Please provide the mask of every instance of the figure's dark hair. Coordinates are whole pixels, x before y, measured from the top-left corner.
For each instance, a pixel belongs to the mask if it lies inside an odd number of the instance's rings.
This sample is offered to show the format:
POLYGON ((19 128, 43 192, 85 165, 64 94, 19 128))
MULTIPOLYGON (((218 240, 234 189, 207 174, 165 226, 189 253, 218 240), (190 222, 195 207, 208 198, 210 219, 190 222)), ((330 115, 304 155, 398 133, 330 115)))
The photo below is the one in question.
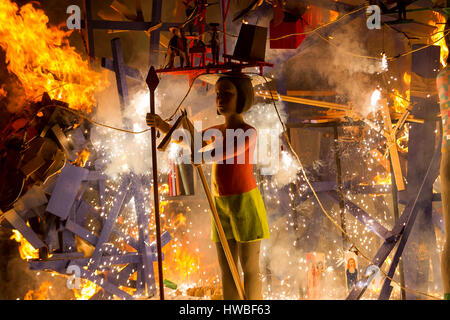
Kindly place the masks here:
POLYGON ((237 90, 237 104, 236 111, 239 113, 243 113, 247 111, 252 107, 254 100, 254 91, 252 83, 250 77, 242 73, 225 73, 216 81, 218 82, 222 80, 228 80, 234 84, 237 90))

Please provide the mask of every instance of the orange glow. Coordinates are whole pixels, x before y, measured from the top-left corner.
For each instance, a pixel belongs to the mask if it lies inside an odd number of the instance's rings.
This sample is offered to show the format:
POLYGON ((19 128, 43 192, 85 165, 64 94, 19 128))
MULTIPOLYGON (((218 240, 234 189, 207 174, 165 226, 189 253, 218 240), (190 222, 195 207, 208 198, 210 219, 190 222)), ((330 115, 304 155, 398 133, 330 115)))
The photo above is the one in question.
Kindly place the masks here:
POLYGON ((76 166, 83 167, 85 167, 85 165, 89 157, 90 153, 90 152, 84 149, 81 151, 76 153, 78 157, 72 164, 76 166))
POLYGON ((50 282, 46 281, 41 284, 40 288, 36 291, 32 290, 29 290, 26 294, 24 298, 24 300, 48 300, 48 292, 51 288, 52 290, 52 285, 50 282))
POLYGON ((65 101, 72 108, 90 112, 91 106, 95 104, 94 90, 104 88, 107 84, 106 78, 99 73, 90 69, 88 62, 81 57, 69 43, 69 37, 72 31, 64 31, 62 27, 47 26, 49 20, 43 11, 33 7, 32 3, 25 4, 19 9, 17 4, 7 0, 1 0, 0 5, 0 45, 6 52, 7 70, 17 76, 25 92, 25 98, 33 100, 45 92, 48 92, 51 98, 65 101))
POLYGON ((339 16, 339 12, 333 10, 329 10, 330 20, 330 22, 337 20, 337 19, 339 16))
POLYGON ((429 21, 429 24, 436 27, 436 29, 431 36, 431 43, 435 45, 440 46, 441 49, 440 54, 440 61, 442 66, 445 67, 447 63, 446 63, 449 52, 445 39, 445 32, 444 34, 446 20, 445 16, 438 12, 432 10, 433 19, 429 21))
POLYGON ((391 178, 391 174, 390 173, 388 174, 380 174, 374 177, 374 181, 375 185, 390 185, 392 182, 391 178))
MULTIPOLYGON (((398 113, 402 113, 406 111, 409 106, 409 100, 410 92, 408 89, 406 92, 406 97, 401 94, 397 89, 394 89, 394 93, 390 95, 394 103, 394 111, 398 113)), ((404 79, 409 77, 404 75, 404 79)), ((409 78, 410 80, 410 75, 409 78)))
POLYGON ((11 239, 16 241, 20 243, 19 250, 20 255, 23 260, 39 259, 39 249, 35 249, 21 234, 19 231, 14 229, 13 234, 10 238, 11 239))
POLYGON ((406 85, 409 86, 411 82, 411 74, 410 74, 406 72, 403 75, 403 80, 406 85))
POLYGON ((408 126, 405 125, 402 130, 399 137, 396 141, 397 145, 399 151, 403 153, 407 153, 408 151, 409 130, 408 126))
POLYGON ((189 252, 188 248, 184 246, 180 246, 171 250, 167 250, 165 254, 167 261, 172 261, 164 267, 164 274, 166 278, 173 279, 176 281, 191 282, 197 280, 196 274, 199 270, 200 262, 200 252, 193 253, 189 252))
POLYGON ((81 288, 80 290, 74 289, 73 290, 76 300, 88 300, 98 292, 101 288, 96 285, 92 282, 88 280, 84 279, 81 279, 81 288))

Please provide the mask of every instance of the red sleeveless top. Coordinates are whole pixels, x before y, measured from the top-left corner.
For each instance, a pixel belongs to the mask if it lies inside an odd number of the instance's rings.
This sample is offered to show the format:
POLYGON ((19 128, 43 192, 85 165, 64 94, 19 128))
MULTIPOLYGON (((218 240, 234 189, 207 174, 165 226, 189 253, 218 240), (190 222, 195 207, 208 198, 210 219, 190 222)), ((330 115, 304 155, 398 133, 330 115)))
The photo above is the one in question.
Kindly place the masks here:
POLYGON ((217 196, 225 196, 245 193, 257 187, 256 181, 253 174, 253 160, 257 136, 256 129, 249 125, 244 125, 243 127, 234 129, 236 133, 227 139, 226 130, 222 125, 217 125, 208 129, 217 129, 222 132, 223 140, 222 146, 218 145, 217 148, 222 148, 222 161, 213 162, 211 181, 213 194, 217 196), (228 156, 226 151, 228 146, 227 144, 233 143, 234 146, 232 155, 228 156))

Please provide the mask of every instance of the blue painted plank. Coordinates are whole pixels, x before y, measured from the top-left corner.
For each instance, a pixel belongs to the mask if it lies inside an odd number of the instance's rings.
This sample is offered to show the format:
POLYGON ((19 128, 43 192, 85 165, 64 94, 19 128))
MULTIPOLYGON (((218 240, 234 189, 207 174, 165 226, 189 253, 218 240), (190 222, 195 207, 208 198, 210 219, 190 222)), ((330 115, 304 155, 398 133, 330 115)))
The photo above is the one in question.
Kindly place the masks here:
POLYGON ((66 229, 72 232, 78 236, 82 239, 94 245, 95 246, 96 245, 98 241, 98 237, 94 234, 92 233, 88 230, 82 227, 76 223, 71 220, 68 220, 65 225, 66 229))
POLYGON ((35 249, 42 248, 46 247, 45 243, 41 240, 33 230, 27 226, 25 221, 16 213, 14 209, 10 209, 9 211, 5 212, 3 216, 13 227, 19 231, 22 235, 35 249))
POLYGON ((110 282, 116 285, 127 286, 127 287, 136 288, 136 280, 132 280, 128 279, 138 270, 138 265, 136 264, 132 264, 130 263, 123 269, 118 273, 114 273, 109 279, 110 282))
POLYGON ((81 272, 80 277, 88 280, 101 287, 106 291, 122 299, 127 300, 132 300, 133 298, 132 296, 125 292, 119 289, 117 286, 106 280, 102 277, 82 268, 80 270, 81 272))
MULTIPOLYGON (((99 264, 104 266, 107 265, 122 265, 131 263, 134 264, 141 264, 142 262, 142 256, 138 253, 125 253, 125 254, 110 256, 104 256, 100 258, 99 264)), ((83 258, 79 259, 72 259, 69 264, 69 265, 73 265, 84 266, 88 265, 90 258, 83 258)))
POLYGON ((105 220, 97 243, 96 248, 92 256, 91 261, 90 267, 94 270, 98 267, 100 260, 102 254, 101 249, 104 243, 108 241, 114 225, 117 218, 120 212, 120 208, 122 208, 123 202, 127 194, 130 183, 130 178, 126 175, 122 180, 122 181, 118 189, 117 196, 114 203, 105 220))
MULTIPOLYGON (((345 207, 348 211, 351 214, 367 227, 370 230, 379 237, 384 240, 388 239, 391 235, 390 231, 381 225, 377 220, 373 218, 364 210, 352 202, 344 198, 345 207)), ((331 192, 326 194, 334 200, 334 201, 338 202, 338 198, 336 192, 331 192)))
POLYGON ((42 187, 34 185, 22 196, 14 203, 14 208, 17 214, 23 217, 26 212, 32 209, 43 205, 48 202, 44 189, 42 187))
POLYGON ((126 73, 121 42, 120 38, 115 38, 111 40, 113 60, 113 64, 114 70, 116 77, 116 82, 119 95, 119 98, 122 111, 129 103, 129 99, 128 88, 126 80, 126 73))
MULTIPOLYGON (((129 235, 128 235, 124 233, 115 225, 114 224, 112 231, 112 233, 114 233, 125 240, 127 244, 136 249, 137 250, 138 249, 138 245, 135 239, 129 235)), ((82 200, 79 205, 78 210, 85 210, 93 217, 101 222, 103 221, 103 219, 100 215, 100 213, 88 203, 82 200)))
MULTIPOLYGON (((125 73, 127 77, 137 80, 141 81, 145 81, 144 80, 139 70, 126 66, 124 66, 125 73)), ((114 66, 114 61, 107 58, 102 58, 102 59, 101 63, 102 67, 114 72, 115 71, 114 66)))
POLYGON ((132 188, 133 196, 134 194, 135 207, 139 229, 139 251, 143 257, 142 272, 144 274, 140 275, 144 278, 138 280, 140 286, 142 281, 144 281, 146 285, 148 293, 152 295, 156 294, 156 288, 154 270, 152 258, 153 254, 150 241, 149 232, 150 219, 148 215, 145 211, 145 201, 142 193, 143 191, 142 186, 137 176, 133 181, 132 188))
POLYGON ((68 217, 73 204, 78 193, 79 188, 82 182, 88 174, 89 170, 79 167, 73 166, 69 163, 66 163, 59 176, 49 202, 46 210, 64 220, 68 217))
POLYGON ((28 265, 30 270, 52 270, 62 274, 65 274, 67 269, 66 268, 69 262, 66 260, 44 260, 42 261, 28 261, 28 265))

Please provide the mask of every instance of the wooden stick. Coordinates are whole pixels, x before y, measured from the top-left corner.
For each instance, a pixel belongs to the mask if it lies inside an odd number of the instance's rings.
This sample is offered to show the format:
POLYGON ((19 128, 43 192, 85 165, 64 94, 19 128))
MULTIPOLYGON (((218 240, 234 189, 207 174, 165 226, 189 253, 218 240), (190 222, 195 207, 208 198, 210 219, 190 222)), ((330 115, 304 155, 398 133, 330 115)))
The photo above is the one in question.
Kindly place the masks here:
MULTIPOLYGON (((164 300, 164 289, 162 259, 161 232, 160 224, 159 203, 158 177, 157 166, 157 159, 156 136, 156 128, 151 126, 151 140, 152 162, 153 185, 154 193, 155 220, 156 236, 157 252, 158 268, 159 284, 160 296, 160 300, 164 300)), ((159 80, 153 66, 151 66, 147 77, 146 82, 149 88, 150 94, 150 113, 155 115, 155 90, 159 83, 159 80)), ((148 227, 147 225, 142 227, 148 227)))
MULTIPOLYGON (((350 106, 328 102, 321 101, 310 99, 295 97, 288 96, 284 95, 273 94, 273 99, 277 100, 281 99, 283 101, 297 103, 326 108, 338 110, 349 111, 353 110, 350 106)), ((262 92, 260 93, 256 92, 255 94, 258 96, 266 98, 272 98, 272 95, 268 92, 262 92)))
POLYGON ((397 188, 400 191, 405 190, 400 162, 397 148, 395 136, 392 135, 392 124, 389 109, 386 102, 387 101, 381 102, 382 106, 381 112, 383 116, 384 130, 386 134, 387 141, 389 144, 389 150, 393 172, 395 176, 395 180, 397 188))

